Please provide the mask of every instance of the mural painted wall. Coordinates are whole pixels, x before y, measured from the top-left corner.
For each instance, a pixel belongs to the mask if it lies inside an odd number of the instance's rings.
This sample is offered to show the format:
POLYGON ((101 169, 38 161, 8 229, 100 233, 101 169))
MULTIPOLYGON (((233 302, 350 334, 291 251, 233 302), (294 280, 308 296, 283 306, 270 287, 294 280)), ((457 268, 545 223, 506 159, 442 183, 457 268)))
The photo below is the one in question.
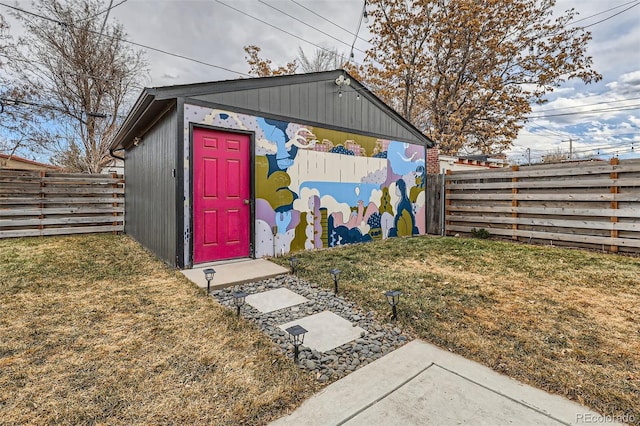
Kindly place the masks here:
MULTIPOLYGON (((185 104, 185 168, 188 168, 189 124, 205 124, 228 129, 250 131, 255 133, 255 174, 256 182, 255 205, 255 257, 286 253, 297 250, 318 248, 426 233, 425 216, 425 150, 423 146, 359 135, 185 104)), ((185 190, 185 217, 189 217, 190 194, 185 190)), ((185 228, 185 240, 190 233, 185 228)), ((190 176, 187 169, 184 176, 190 176)))

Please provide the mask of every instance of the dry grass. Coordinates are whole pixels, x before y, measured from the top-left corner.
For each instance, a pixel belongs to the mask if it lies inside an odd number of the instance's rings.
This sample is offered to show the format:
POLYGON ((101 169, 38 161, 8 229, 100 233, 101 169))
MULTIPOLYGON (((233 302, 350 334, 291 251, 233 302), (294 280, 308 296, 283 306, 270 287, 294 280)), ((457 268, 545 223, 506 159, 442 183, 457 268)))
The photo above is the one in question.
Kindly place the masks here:
POLYGON ((236 319, 232 312, 223 308, 175 271, 168 268, 126 236, 97 235, 73 237, 0 240, 0 424, 263 424, 297 405, 317 389, 312 380, 284 358, 268 339, 248 322, 236 319))
POLYGON ((506 242, 452 238, 418 237, 391 240, 298 254, 302 267, 300 276, 330 287, 329 267, 343 269, 340 284, 347 296, 368 309, 374 309, 381 315, 388 315, 389 310, 382 293, 391 288, 402 289, 403 295, 399 309, 399 321, 420 337, 539 388, 568 397, 604 414, 633 417, 640 425, 640 259, 585 251, 525 245, 506 242))

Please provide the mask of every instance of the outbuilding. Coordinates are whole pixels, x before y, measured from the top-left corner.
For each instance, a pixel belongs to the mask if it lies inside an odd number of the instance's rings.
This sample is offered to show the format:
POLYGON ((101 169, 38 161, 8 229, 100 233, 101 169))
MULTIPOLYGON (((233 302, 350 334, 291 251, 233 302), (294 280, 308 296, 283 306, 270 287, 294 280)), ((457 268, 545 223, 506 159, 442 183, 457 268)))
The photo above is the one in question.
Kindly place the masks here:
POLYGON ((425 150, 434 143, 342 69, 326 72, 234 80, 144 89, 116 135, 111 150, 125 153, 125 231, 166 262, 180 268, 227 259, 280 255, 295 251, 425 233, 425 150))

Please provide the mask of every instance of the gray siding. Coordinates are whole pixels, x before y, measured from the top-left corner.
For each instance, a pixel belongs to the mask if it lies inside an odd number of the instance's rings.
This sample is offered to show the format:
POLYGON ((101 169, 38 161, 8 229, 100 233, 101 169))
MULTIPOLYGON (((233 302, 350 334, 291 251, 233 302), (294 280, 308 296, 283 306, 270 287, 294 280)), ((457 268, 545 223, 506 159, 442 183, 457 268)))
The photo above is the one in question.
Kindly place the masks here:
POLYGON ((171 265, 176 266, 176 182, 172 172, 176 167, 177 121, 177 113, 175 108, 168 113, 145 134, 138 146, 126 151, 125 170, 125 232, 131 236, 160 258, 171 265))
POLYGON ((390 139, 422 144, 408 127, 384 111, 375 101, 362 95, 357 99, 357 86, 343 88, 343 97, 338 96, 339 88, 333 79, 327 80, 223 92, 189 97, 197 100, 237 108, 255 113, 285 117, 291 121, 323 125, 326 127, 385 137, 390 139))

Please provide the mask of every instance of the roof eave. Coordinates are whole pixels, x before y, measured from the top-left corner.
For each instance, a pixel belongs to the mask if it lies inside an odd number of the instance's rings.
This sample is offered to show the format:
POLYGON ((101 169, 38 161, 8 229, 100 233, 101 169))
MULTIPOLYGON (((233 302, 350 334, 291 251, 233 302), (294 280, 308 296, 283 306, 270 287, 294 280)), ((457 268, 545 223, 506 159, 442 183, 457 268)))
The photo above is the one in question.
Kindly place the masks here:
POLYGON ((141 93, 116 134, 110 146, 110 150, 114 151, 126 148, 126 141, 133 139, 132 132, 135 126, 142 118, 149 107, 155 100, 156 94, 154 89, 145 88, 141 93))

